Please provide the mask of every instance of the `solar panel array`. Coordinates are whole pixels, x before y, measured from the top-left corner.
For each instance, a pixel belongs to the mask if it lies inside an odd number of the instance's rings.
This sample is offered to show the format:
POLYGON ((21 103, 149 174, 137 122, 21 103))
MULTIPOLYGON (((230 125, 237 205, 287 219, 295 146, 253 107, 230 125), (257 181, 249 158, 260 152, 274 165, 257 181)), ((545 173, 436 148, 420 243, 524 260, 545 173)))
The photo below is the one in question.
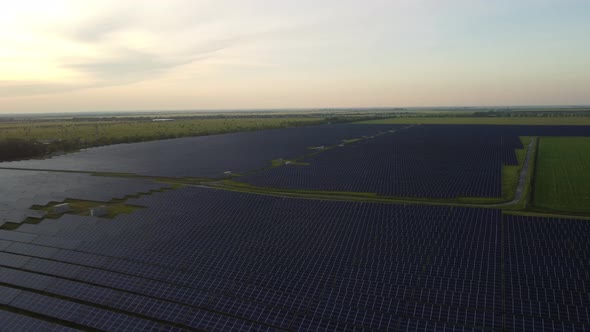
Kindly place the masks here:
POLYGON ((305 159, 311 165, 289 165, 270 169, 240 177, 236 180, 257 186, 292 189, 375 193, 388 196, 450 198, 461 196, 472 197, 499 197, 502 193, 502 169, 503 161, 507 164, 518 164, 515 152, 515 148, 523 148, 518 136, 505 135, 495 130, 482 130, 476 127, 466 126, 418 126, 407 129, 403 129, 354 144, 338 147, 305 159))
POLYGON ((590 135, 590 127, 582 126, 573 129, 556 126, 487 126, 465 125, 421 125, 378 136, 373 139, 338 147, 305 159, 309 165, 286 165, 239 177, 237 180, 254 186, 287 189, 374 193, 387 196, 432 198, 479 197, 502 197, 502 165, 518 165, 515 149, 523 148, 518 136, 555 135, 590 135))
POLYGON ((506 317, 506 327, 513 330, 529 330, 582 331, 587 330, 590 319, 590 300, 588 275, 590 264, 590 251, 588 240, 590 221, 582 220, 555 219, 524 216, 506 216, 504 224, 504 272, 506 280, 505 290, 506 294, 506 310, 512 314, 506 317))
POLYGON ((519 330, 586 330, 590 328, 588 281, 588 221, 505 216, 498 210, 419 205, 396 205, 310 200, 264 196, 192 187, 135 198, 132 203, 147 206, 132 214, 106 219, 69 215, 35 224, 25 224, 15 231, 0 231, 0 316, 13 324, 50 329, 62 325, 77 329, 128 330, 312 330, 316 331, 409 330, 488 331, 519 330))
POLYGON ((325 146, 339 144, 342 140, 356 138, 367 135, 371 135, 401 126, 391 125, 372 125, 336 124, 302 127, 184 138, 137 143, 112 145, 89 149, 44 160, 31 160, 0 163, 0 167, 28 169, 61 170, 131 173, 153 176, 178 177, 207 177, 214 178, 223 176, 225 171, 240 173, 271 166, 271 160, 282 158, 295 158, 311 152, 308 148, 315 146, 325 146))
POLYGON ((121 199, 127 196, 170 186, 140 179, 111 178, 92 176, 86 174, 57 172, 9 170, 0 168, 0 226, 7 222, 22 223, 26 218, 31 217, 39 218, 44 216, 45 212, 37 210, 31 210, 30 206, 37 205, 44 206, 51 202, 62 202, 67 198, 103 202, 107 202, 115 198, 121 199))

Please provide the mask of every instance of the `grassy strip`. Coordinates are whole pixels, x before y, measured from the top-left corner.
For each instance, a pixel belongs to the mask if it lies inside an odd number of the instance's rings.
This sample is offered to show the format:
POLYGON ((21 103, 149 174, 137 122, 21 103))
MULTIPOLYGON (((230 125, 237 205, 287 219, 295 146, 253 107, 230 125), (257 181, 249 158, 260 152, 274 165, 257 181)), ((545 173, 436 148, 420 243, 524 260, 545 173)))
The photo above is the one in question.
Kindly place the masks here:
POLYGON ((129 173, 120 173, 98 172, 90 172, 90 174, 94 176, 111 177, 134 178, 144 179, 168 184, 172 185, 172 189, 176 189, 186 184, 200 184, 206 182, 216 181, 221 179, 205 178, 201 178, 189 177, 179 178, 167 177, 155 176, 141 175, 129 173))
POLYGON ((521 200, 517 202, 513 205, 506 208, 512 210, 523 210, 527 209, 530 203, 531 197, 532 188, 536 173, 536 165, 538 154, 539 142, 538 138, 537 141, 533 144, 532 148, 533 148, 531 156, 528 167, 527 176, 523 190, 522 196, 521 200))
MULTIPOLYGON (((298 190, 278 188, 260 187, 253 186, 248 184, 231 180, 225 180, 213 185, 217 188, 254 193, 297 197, 306 198, 344 200, 348 200, 370 202, 393 203, 420 204, 447 205, 475 205, 467 203, 461 203, 451 200, 420 198, 384 196, 375 193, 361 192, 348 192, 330 191, 308 190, 298 190)), ((485 204, 480 205, 485 207, 485 204)))
POLYGON ((452 205, 450 204, 428 201, 418 201, 398 199, 386 198, 380 197, 373 193, 359 193, 339 192, 305 191, 300 191, 280 189, 270 188, 264 188, 245 185, 230 180, 211 186, 217 189, 248 193, 260 194, 274 196, 281 196, 306 199, 331 200, 342 201, 370 202, 381 203, 410 204, 441 205, 452 205))
POLYGON ((519 211, 510 210, 506 210, 502 213, 507 215, 528 216, 542 217, 551 218, 575 219, 584 220, 590 220, 590 216, 586 215, 579 214, 570 214, 572 213, 565 214, 557 212, 554 213, 550 212, 538 212, 529 210, 519 211))
POLYGON ((0 229, 5 230, 15 230, 19 228, 22 224, 37 224, 41 222, 44 218, 37 218, 27 217, 22 223, 18 223, 6 222, 1 226, 0 225, 0 229))
POLYGON ((259 187, 254 186, 246 183, 229 180, 222 180, 222 187, 226 187, 240 189, 260 191, 263 191, 283 193, 288 194, 286 193, 309 195, 317 195, 326 196, 326 195, 342 197, 371 198, 376 198, 379 196, 374 193, 350 192, 329 191, 309 190, 296 190, 279 188, 259 187))
POLYGON ((424 198, 402 197, 382 196, 375 193, 349 192, 327 191, 303 190, 297 190, 276 188, 258 187, 243 183, 230 180, 226 180, 209 184, 213 187, 226 190, 251 193, 302 198, 326 200, 339 200, 365 202, 401 204, 439 205, 450 206, 474 207, 487 208, 500 208, 494 203, 489 203, 483 200, 484 203, 477 202, 477 198, 472 202, 461 202, 451 199, 436 199, 424 198))

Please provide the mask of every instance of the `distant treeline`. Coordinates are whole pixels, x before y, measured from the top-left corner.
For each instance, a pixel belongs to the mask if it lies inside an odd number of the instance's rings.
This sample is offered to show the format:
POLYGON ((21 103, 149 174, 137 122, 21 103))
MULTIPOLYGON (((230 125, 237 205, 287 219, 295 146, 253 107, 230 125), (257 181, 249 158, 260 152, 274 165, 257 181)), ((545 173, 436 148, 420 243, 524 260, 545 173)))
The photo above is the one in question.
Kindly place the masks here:
POLYGON ((293 113, 291 114, 247 114, 229 115, 223 114, 201 115, 189 115, 183 116, 175 115, 171 117, 162 116, 154 117, 143 116, 133 117, 76 117, 72 118, 72 121, 81 122, 97 122, 95 121, 105 122, 109 121, 114 122, 133 122, 146 121, 150 122, 160 118, 165 118, 173 121, 192 120, 217 119, 286 119, 299 118, 318 119, 320 122, 328 118, 348 119, 347 121, 351 120, 350 116, 364 118, 369 116, 363 116, 356 113, 347 113, 336 115, 328 113, 316 113, 312 114, 298 113, 293 113))
POLYGON ((581 109, 577 110, 565 109, 557 109, 553 110, 486 110, 469 112, 465 111, 459 112, 420 113, 412 112, 400 112, 387 116, 390 118, 471 118, 494 117, 504 118, 513 117, 557 117, 561 118, 574 117, 590 117, 590 109, 581 109))
POLYGON ((479 112, 474 112, 471 116, 478 117, 590 117, 590 110, 583 109, 579 110, 567 110, 540 110, 539 111, 533 110, 502 110, 479 112))
POLYGON ((47 148, 44 144, 34 141, 15 138, 9 138, 0 141, 0 161, 5 161, 25 159, 44 156, 47 152, 47 148))

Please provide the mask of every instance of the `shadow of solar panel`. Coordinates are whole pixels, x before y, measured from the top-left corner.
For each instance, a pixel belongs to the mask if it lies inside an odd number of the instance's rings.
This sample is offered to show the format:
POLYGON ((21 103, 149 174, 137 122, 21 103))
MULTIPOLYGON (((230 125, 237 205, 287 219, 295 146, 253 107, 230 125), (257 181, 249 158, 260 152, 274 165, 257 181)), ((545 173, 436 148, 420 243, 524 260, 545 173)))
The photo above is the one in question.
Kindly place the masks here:
POLYGON ((229 315, 241 317, 268 325, 277 327, 288 330, 294 317, 294 314, 282 309, 273 308, 269 306, 249 301, 227 296, 221 296, 210 305, 210 308, 218 312, 222 312, 229 315))
POLYGON ((131 329, 145 330, 156 329, 169 331, 178 330, 182 330, 175 327, 135 317, 90 306, 55 298, 45 296, 29 292, 22 292, 11 302, 11 306, 32 312, 41 314, 67 321, 102 330, 115 331, 125 331, 131 329))
POLYGON ((10 231, 0 229, 0 240, 16 241, 21 242, 30 242, 37 238, 37 235, 24 233, 20 232, 10 231))
POLYGON ((415 319, 411 318, 400 318, 399 321, 398 330, 403 331, 442 331, 465 332, 482 332, 487 330, 478 328, 455 325, 432 321, 415 319))
POLYGON ((19 289, 11 288, 3 286, 0 286, 0 304, 3 305, 9 304, 21 291, 19 289))
POLYGON ((503 320, 501 312, 486 311, 461 308, 412 303, 407 305, 405 309, 404 316, 414 317, 415 319, 438 322, 443 322, 450 325, 454 324, 462 326, 469 326, 484 329, 499 330, 503 330, 503 320))
MULTIPOLYGON (((293 324, 293 329, 299 331, 312 331, 310 330, 319 331, 370 331, 370 329, 365 328, 357 326, 347 324, 342 322, 332 321, 325 319, 314 317, 302 316, 304 317, 297 317, 293 324)), ((395 330, 395 324, 389 329, 391 330, 395 330)))
POLYGON ((10 253, 0 252, 0 265, 4 266, 13 267, 21 267, 27 263, 30 259, 30 257, 12 254, 10 253))
POLYGON ((11 245, 5 249, 6 252, 19 254, 20 255, 41 257, 42 258, 48 258, 54 255, 59 249, 55 248, 40 246, 24 243, 15 242, 11 245))
POLYGON ((109 288, 96 286, 68 280, 59 279, 44 290, 58 295, 98 304, 136 314, 142 315, 161 320, 170 322, 183 324, 189 321, 191 317, 198 314, 199 310, 191 307, 147 297, 115 290, 109 288))
POLYGON ((69 332, 78 331, 78 330, 53 323, 18 314, 12 312, 4 311, 0 309, 0 321, 2 324, 2 331, 36 331, 59 332, 69 332))
POLYGON ((11 245, 14 242, 4 240, 0 240, 0 250, 3 250, 11 245))
POLYGON ((31 242, 33 244, 46 246, 50 246, 58 248, 69 249, 75 249, 79 247, 82 243, 81 241, 72 239, 67 239, 58 237, 46 236, 39 236, 31 242))
POLYGON ((0 267, 0 272, 2 273, 0 276, 0 281, 7 284, 33 289, 42 290, 55 280, 53 277, 44 275, 36 274, 20 270, 0 267))

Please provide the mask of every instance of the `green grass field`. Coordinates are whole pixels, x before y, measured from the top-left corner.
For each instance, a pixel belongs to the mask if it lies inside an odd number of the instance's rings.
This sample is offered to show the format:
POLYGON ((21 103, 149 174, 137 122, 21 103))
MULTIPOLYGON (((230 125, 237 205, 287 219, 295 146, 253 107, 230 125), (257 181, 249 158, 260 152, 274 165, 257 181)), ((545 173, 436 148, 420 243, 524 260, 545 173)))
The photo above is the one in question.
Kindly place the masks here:
POLYGON ((585 213, 590 213, 590 138, 580 138, 542 137, 540 141, 534 184, 533 207, 542 210, 585 213))
POLYGON ((324 118, 304 117, 275 118, 215 118, 193 119, 180 119, 168 122, 136 121, 129 120, 121 121, 88 121, 78 120, 56 121, 0 122, 0 139, 11 138, 42 140, 80 140, 93 141, 101 139, 115 140, 127 137, 143 137, 155 139, 160 137, 165 138, 172 136, 177 137, 206 135, 211 134, 254 130, 294 126, 304 124, 313 124, 325 122, 324 118))
POLYGON ((400 117, 374 120, 362 121, 356 123, 363 124, 469 124, 506 125, 590 125, 590 117, 574 117, 569 117, 400 117))

